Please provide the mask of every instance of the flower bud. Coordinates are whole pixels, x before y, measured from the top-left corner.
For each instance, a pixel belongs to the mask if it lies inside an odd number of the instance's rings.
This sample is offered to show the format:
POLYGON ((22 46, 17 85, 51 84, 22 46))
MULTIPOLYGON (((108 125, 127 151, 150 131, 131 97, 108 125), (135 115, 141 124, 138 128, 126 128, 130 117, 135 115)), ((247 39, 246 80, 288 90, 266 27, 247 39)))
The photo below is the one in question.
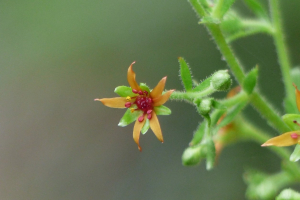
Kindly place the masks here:
POLYGON ((219 91, 224 91, 229 89, 232 83, 232 81, 229 74, 228 75, 228 70, 220 70, 216 72, 212 75, 212 79, 211 81, 213 88, 219 91))
POLYGON ((200 100, 202 99, 196 99, 194 102, 194 103, 197 107, 198 112, 202 115, 206 115, 210 112, 212 108, 212 104, 211 99, 206 99, 200 100))
POLYGON ((188 147, 184 152, 182 156, 182 164, 186 166, 190 166, 195 165, 199 163, 200 163, 201 159, 204 158, 205 158, 205 152, 203 146, 195 146, 193 147, 188 147))

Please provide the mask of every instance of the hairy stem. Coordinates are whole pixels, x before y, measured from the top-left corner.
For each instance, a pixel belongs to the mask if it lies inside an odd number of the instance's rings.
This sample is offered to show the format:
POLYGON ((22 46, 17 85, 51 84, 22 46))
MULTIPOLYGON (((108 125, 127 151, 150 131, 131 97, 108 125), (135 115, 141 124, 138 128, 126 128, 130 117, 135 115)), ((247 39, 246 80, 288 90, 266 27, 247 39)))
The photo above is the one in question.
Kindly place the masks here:
MULTIPOLYGON (((219 24, 207 24, 207 28, 213 37, 221 53, 227 62, 229 67, 239 83, 242 85, 244 80, 245 76, 243 69, 227 43, 224 36, 221 31, 219 24)), ((253 98, 251 98, 251 102, 257 109, 269 122, 271 126, 277 129, 282 132, 288 131, 289 129, 279 116, 270 105, 271 104, 267 102, 261 97, 259 93, 255 92, 254 91, 253 98)), ((192 5, 197 13, 201 17, 206 16, 207 14, 201 5, 197 0, 190 0, 191 5, 192 5)))
POLYGON ((291 65, 290 63, 287 49, 285 45, 284 36, 282 28, 281 17, 279 6, 279 1, 277 0, 269 0, 271 14, 272 16, 272 21, 274 28, 274 32, 273 36, 278 55, 278 59, 281 69, 283 77, 283 80, 285 87, 286 94, 288 98, 293 98, 294 94, 294 89, 292 85, 292 80, 290 75, 290 71, 291 65))

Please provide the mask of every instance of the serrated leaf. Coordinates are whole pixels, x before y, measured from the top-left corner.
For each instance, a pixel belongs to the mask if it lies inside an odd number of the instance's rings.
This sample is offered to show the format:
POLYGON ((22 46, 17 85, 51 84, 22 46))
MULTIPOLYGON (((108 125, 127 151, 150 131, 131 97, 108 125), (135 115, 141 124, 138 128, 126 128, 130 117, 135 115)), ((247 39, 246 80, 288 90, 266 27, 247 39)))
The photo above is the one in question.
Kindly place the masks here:
POLYGON ((234 119, 241 111, 247 104, 247 102, 242 102, 238 104, 229 110, 225 116, 222 120, 217 126, 216 129, 217 127, 217 129, 227 125, 234 120, 234 119))
POLYGON ((120 96, 123 97, 131 96, 130 97, 136 96, 137 95, 132 92, 132 88, 131 87, 123 86, 119 86, 115 88, 114 92, 120 96))
POLYGON ((206 123, 208 122, 204 121, 197 127, 197 128, 193 135, 193 138, 191 142, 190 143, 191 146, 195 145, 201 142, 202 139, 204 135, 205 131, 206 123))
POLYGON ((297 192, 291 189, 284 189, 276 198, 276 200, 295 200, 300 199, 300 193, 297 192))
POLYGON ((215 149, 215 145, 213 141, 213 139, 212 141, 211 139, 207 141, 206 145, 207 149, 206 162, 206 168, 207 170, 211 170, 214 166, 216 153, 215 149))
POLYGON ((297 162, 300 158, 300 145, 298 144, 297 144, 293 152, 290 157, 290 161, 295 162, 297 162))
POLYGON ((300 130, 300 126, 293 121, 297 121, 295 122, 300 123, 300 115, 298 114, 286 114, 282 116, 283 121, 287 124, 290 129, 291 127, 291 130, 300 130))
POLYGON ((209 86, 210 88, 211 82, 212 77, 209 77, 203 81, 192 90, 192 92, 199 92, 204 90, 208 88, 209 86))
POLYGON ((143 112, 139 110, 133 112, 132 113, 130 109, 127 109, 127 110, 121 119, 118 125, 119 126, 124 127, 135 121, 136 121, 136 120, 143 112))
POLYGON ((268 17, 267 11, 261 3, 257 0, 244 0, 244 1, 247 5, 257 17, 263 18, 267 19, 268 17))
POLYGON ((179 57, 180 71, 180 76, 184 87, 187 92, 192 90, 193 88, 193 84, 191 71, 188 65, 182 57, 179 57))
POLYGON ((146 92, 150 93, 150 90, 148 86, 144 83, 140 83, 140 88, 144 91, 148 91, 146 92))
POLYGON ((256 67, 252 69, 246 76, 243 82, 243 87, 244 91, 248 93, 249 94, 251 94, 253 91, 255 87, 257 82, 258 72, 258 67, 256 67))
POLYGON ((146 121, 141 131, 142 134, 146 134, 146 133, 149 129, 150 128, 150 124, 149 119, 146 119, 146 121))
POLYGON ((154 107, 154 112, 155 110, 156 115, 170 115, 171 114, 171 110, 167 107, 162 105, 160 106, 158 106, 154 107))

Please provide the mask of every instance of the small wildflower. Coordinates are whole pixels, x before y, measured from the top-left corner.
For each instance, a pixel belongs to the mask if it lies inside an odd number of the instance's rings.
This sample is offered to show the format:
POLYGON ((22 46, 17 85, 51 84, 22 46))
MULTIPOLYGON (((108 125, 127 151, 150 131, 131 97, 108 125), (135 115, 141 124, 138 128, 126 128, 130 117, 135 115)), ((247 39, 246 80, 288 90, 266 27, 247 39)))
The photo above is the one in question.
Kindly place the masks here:
POLYGON ((157 116, 158 114, 165 115, 172 113, 168 108, 162 105, 167 101, 174 90, 170 90, 162 94, 165 86, 166 81, 166 77, 162 78, 155 88, 151 91, 144 85, 138 85, 135 78, 136 76, 135 72, 131 69, 135 61, 129 66, 127 74, 127 78, 130 88, 121 85, 123 93, 121 94, 117 93, 122 97, 109 98, 95 99, 95 101, 100 101, 106 106, 114 108, 128 108, 130 112, 128 112, 131 117, 129 121, 125 125, 120 125, 120 121, 119 126, 125 126, 135 120, 135 123, 133 131, 133 138, 137 145, 139 150, 142 150, 139 144, 140 133, 145 126, 147 132, 150 125, 150 127, 158 139, 159 141, 163 142, 163 137, 159 122, 157 116), (149 120, 149 123, 146 121, 149 120))
MULTIPOLYGON (((289 146, 297 144, 300 144, 300 130, 296 130, 298 131, 293 131, 287 132, 281 135, 270 139, 260 146, 289 146)), ((300 112, 300 92, 295 84, 292 85, 295 87, 296 101, 297 107, 300 112)), ((300 129, 300 124, 295 120, 294 119, 293 123, 299 126, 300 129)))

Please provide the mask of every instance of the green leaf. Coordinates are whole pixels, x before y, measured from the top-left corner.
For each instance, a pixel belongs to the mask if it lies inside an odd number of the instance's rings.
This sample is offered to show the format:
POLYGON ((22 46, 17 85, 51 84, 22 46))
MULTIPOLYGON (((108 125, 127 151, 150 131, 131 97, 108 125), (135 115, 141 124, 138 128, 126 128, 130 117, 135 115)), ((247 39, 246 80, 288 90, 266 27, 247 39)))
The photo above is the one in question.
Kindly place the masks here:
POLYGON ((257 82, 258 72, 258 68, 257 66, 251 70, 246 76, 243 82, 243 87, 244 91, 248 93, 249 94, 251 94, 253 91, 255 87, 257 82))
POLYGON ((222 22, 220 20, 211 16, 205 16, 203 17, 202 17, 200 22, 198 23, 201 24, 219 24, 222 22))
POLYGON ((242 18, 235 13, 236 12, 230 11, 231 12, 227 13, 223 20, 221 24, 221 29, 227 34, 233 34, 239 31, 243 28, 242 19, 242 18))
POLYGON ((226 106, 225 106, 219 102, 213 99, 211 101, 213 108, 218 109, 226 109, 226 106))
POLYGON ((252 11, 256 16, 261 18, 268 19, 268 14, 267 14, 268 12, 267 11, 261 3, 257 0, 244 0, 244 1, 247 5, 252 11))
POLYGON ((150 93, 150 90, 148 86, 144 83, 140 83, 140 88, 144 91, 148 91, 146 92, 150 93))
POLYGON ((225 109, 221 109, 219 110, 214 110, 214 111, 211 115, 211 126, 214 127, 217 123, 219 120, 223 115, 226 111, 225 109))
POLYGON ((291 180, 290 174, 289 174, 285 172, 281 172, 276 174, 270 175, 267 174, 259 171, 253 170, 247 170, 246 174, 244 176, 244 180, 247 184, 248 186, 246 192, 246 197, 249 199, 274 199, 276 194, 278 193, 281 188, 286 187, 286 185, 291 184, 292 178, 291 180))
POLYGON ((205 131, 206 123, 208 122, 204 121, 197 127, 197 128, 193 135, 193 138, 191 142, 190 143, 191 146, 195 145, 201 142, 202 139, 204 135, 205 131))
POLYGON ((171 110, 167 107, 162 105, 160 106, 158 106, 154 107, 154 112, 155 110, 156 115, 170 115, 171 114, 171 110))
POLYGON ((285 123, 289 126, 290 129, 291 127, 291 130, 300 130, 300 126, 297 124, 293 122, 296 121, 298 123, 300 123, 300 115, 298 114, 285 114, 287 115, 283 115, 282 118, 285 123))
POLYGON ((297 200, 297 199, 299 200, 300 198, 300 193, 297 192, 291 189, 284 189, 276 198, 276 200, 297 200))
POLYGON ((287 98, 287 96, 284 100, 284 104, 285 112, 288 113, 297 113, 299 112, 296 104, 296 99, 294 95, 293 98, 287 98))
POLYGON ((215 145, 213 141, 213 139, 212 141, 211 139, 207 141, 206 145, 207 149, 206 162, 206 168, 207 170, 211 170, 214 166, 216 153, 215 149, 215 145))
POLYGON ((133 112, 132 113, 130 109, 127 109, 127 110, 121 119, 118 125, 119 126, 124 127, 135 121, 136 121, 136 120, 142 113, 142 111, 138 110, 133 112))
POLYGON ((131 96, 129 97, 132 97, 137 95, 133 93, 131 87, 123 86, 119 86, 115 88, 114 92, 120 96, 123 97, 131 96))
POLYGON ((191 71, 188 65, 182 57, 179 57, 180 69, 180 76, 184 87, 187 92, 192 90, 193 88, 193 84, 191 71))
POLYGON ((146 119, 146 121, 141 131, 142 134, 146 134, 146 133, 149 129, 150 128, 150 124, 149 119, 146 119))
POLYGON ((217 126, 216 128, 218 129, 224 126, 225 126, 234 120, 234 119, 241 111, 247 104, 247 102, 242 102, 238 104, 229 110, 223 119, 217 126))
POLYGON ((199 92, 204 90, 210 87, 211 83, 211 81, 212 77, 209 77, 203 81, 192 90, 192 92, 199 92))
POLYGON ((293 152, 290 157, 290 161, 295 162, 297 162, 300 158, 300 145, 298 144, 297 144, 293 152))
POLYGON ((300 78, 299 80, 300 74, 300 67, 295 67, 291 69, 290 72, 292 79, 293 83, 295 83, 299 88, 300 86, 300 78))

